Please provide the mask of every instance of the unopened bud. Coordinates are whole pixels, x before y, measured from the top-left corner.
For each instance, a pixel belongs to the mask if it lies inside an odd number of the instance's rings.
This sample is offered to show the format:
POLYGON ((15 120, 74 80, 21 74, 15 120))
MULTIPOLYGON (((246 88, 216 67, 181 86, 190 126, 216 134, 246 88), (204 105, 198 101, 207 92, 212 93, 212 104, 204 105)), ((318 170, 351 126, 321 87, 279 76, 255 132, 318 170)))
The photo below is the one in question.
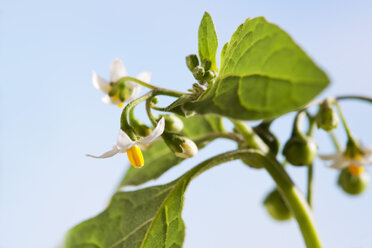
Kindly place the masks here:
POLYGON ((151 103, 156 104, 160 101, 159 100, 157 97, 153 97, 152 99, 151 97, 151 103))
POLYGON ((195 79, 198 80, 202 80, 204 78, 205 72, 204 68, 200 66, 196 66, 193 70, 193 74, 195 79))
POLYGON ((190 158, 196 155, 198 151, 198 149, 196 145, 191 139, 184 137, 184 139, 180 146, 181 147, 183 151, 181 152, 175 152, 175 155, 182 158, 190 158))
POLYGON ((332 107, 330 101, 326 100, 319 106, 319 110, 316 116, 316 122, 318 127, 321 128, 326 131, 330 131, 338 126, 339 118, 335 111, 332 107))
POLYGON ((199 61, 197 57, 197 55, 193 54, 186 56, 186 64, 190 71, 193 72, 194 68, 199 65, 199 61))
POLYGON ((164 141, 173 153, 177 156, 183 158, 188 158, 192 157, 196 155, 198 151, 198 149, 195 143, 190 139, 186 137, 176 133, 172 133, 167 131, 165 131, 162 136, 164 141))
POLYGON ((175 115, 170 115, 171 114, 167 115, 163 115, 163 116, 165 119, 165 130, 169 131, 170 132, 180 132, 183 128, 184 125, 183 124, 182 120, 175 115))
POLYGON ((201 66, 206 70, 204 71, 208 71, 211 67, 211 61, 206 59, 205 58, 202 62, 201 66))
POLYGON ((206 72, 204 78, 205 81, 209 82, 215 78, 216 76, 216 75, 214 71, 210 71, 210 70, 206 72))

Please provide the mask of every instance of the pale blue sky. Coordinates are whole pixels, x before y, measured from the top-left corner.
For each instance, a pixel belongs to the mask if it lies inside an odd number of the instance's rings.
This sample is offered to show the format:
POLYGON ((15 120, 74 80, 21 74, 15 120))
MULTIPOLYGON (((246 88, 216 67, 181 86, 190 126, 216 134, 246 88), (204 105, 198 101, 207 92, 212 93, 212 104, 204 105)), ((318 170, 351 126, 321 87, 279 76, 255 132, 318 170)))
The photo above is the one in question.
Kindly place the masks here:
MULTIPOLYGON (((153 82, 163 87, 185 90, 194 82, 184 63, 184 57, 197 50, 197 28, 204 11, 209 11, 214 19, 221 46, 227 41, 238 25, 248 17, 264 16, 287 31, 331 77, 333 83, 324 94, 338 94, 355 93, 372 95, 371 73, 372 65, 372 5, 370 1, 193 1, 40 1, 19 1, 1 0, 0 5, 0 183, 0 248, 46 248, 55 247, 63 240, 63 236, 70 227, 102 211, 127 167, 127 160, 123 155, 107 160, 95 160, 84 157, 85 153, 99 153, 108 149, 115 140, 119 124, 120 109, 102 104, 100 100, 101 94, 91 86, 91 71, 94 69, 107 78, 109 65, 114 58, 119 57, 124 61, 130 74, 134 75, 145 70, 152 70, 153 82)), ((266 193, 274 184, 265 172, 250 169, 236 161, 216 168, 205 173, 192 182, 187 192, 183 217, 187 225, 185 247, 303 247, 303 242, 295 222, 282 223, 272 222, 260 205, 266 193)), ((322 238, 327 247, 371 247, 372 215, 372 190, 368 189, 361 197, 348 197, 335 184, 337 172, 325 168, 319 160, 316 166, 315 212, 322 238)), ((352 130, 366 144, 372 144, 371 123, 371 107, 364 104, 348 102, 343 105, 352 130)), ((216 152, 221 152, 235 148, 230 142, 217 141, 193 158, 167 173, 153 184, 167 182, 216 152)), ((289 115, 273 126, 283 142, 288 136, 290 122, 293 116, 289 115)), ((303 169, 289 168, 300 189, 304 189, 305 174, 303 169)), ((317 134, 320 151, 325 152, 333 151, 323 132, 317 134)))

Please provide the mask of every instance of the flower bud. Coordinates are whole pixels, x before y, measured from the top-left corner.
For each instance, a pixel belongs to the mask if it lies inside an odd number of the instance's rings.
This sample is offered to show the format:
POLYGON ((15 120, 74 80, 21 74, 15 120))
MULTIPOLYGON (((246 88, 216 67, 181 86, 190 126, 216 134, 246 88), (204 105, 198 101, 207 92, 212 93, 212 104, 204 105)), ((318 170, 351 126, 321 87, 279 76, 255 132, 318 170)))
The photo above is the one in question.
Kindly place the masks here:
POLYGON ((330 101, 326 100, 319 106, 319 110, 316 116, 316 122, 318 127, 321 128, 326 131, 330 131, 338 126, 339 118, 336 112, 331 106, 330 101))
POLYGON ((288 220, 292 218, 292 214, 289 208, 286 203, 277 189, 274 190, 268 194, 263 203, 267 211, 272 218, 279 221, 284 221, 288 220))
POLYGON ((315 141, 310 137, 303 135, 295 135, 290 138, 285 145, 283 150, 283 154, 288 162, 292 164, 297 166, 304 165, 311 165, 317 153, 317 147, 315 141))
POLYGON ((197 57, 197 55, 193 54, 186 56, 186 64, 190 71, 193 72, 194 68, 199 65, 199 61, 197 57))
POLYGON ((175 155, 182 158, 189 158, 193 157, 197 154, 198 150, 197 146, 196 145, 191 139, 184 137, 184 141, 179 145, 181 146, 183 151, 181 152, 175 152, 175 155))
POLYGON ((193 70, 193 72, 192 70, 194 76, 197 81, 198 79, 198 81, 203 79, 205 74, 205 70, 204 68, 200 66, 196 66, 193 70))
POLYGON ((160 101, 159 100, 157 97, 152 97, 151 99, 151 103, 156 104, 160 101))
POLYGON ((205 73, 204 78, 204 80, 208 82, 209 82, 215 78, 216 77, 216 73, 213 71, 209 70, 205 73))
POLYGON ((201 66, 206 70, 204 71, 208 71, 211 67, 211 61, 206 59, 205 58, 202 62, 201 66))
POLYGON ((168 115, 163 115, 163 116, 165 119, 165 130, 166 130, 170 132, 180 132, 183 128, 183 123, 181 119, 174 115, 170 115, 170 114, 168 115))
POLYGON ((350 169, 346 168, 341 171, 338 178, 338 184, 343 190, 345 192, 351 195, 357 195, 362 193, 367 187, 369 183, 369 176, 366 171, 361 173, 362 174, 356 175, 352 175, 349 170, 350 169))
POLYGON ((198 149, 195 143, 190 139, 186 137, 176 133, 173 133, 165 131, 162 136, 164 140, 167 145, 176 156, 183 158, 188 158, 192 157, 196 155, 198 151, 198 149))
POLYGON ((133 127, 137 135, 138 134, 140 136, 145 137, 151 134, 152 130, 147 126, 141 123, 135 124, 131 123, 131 124, 133 127))

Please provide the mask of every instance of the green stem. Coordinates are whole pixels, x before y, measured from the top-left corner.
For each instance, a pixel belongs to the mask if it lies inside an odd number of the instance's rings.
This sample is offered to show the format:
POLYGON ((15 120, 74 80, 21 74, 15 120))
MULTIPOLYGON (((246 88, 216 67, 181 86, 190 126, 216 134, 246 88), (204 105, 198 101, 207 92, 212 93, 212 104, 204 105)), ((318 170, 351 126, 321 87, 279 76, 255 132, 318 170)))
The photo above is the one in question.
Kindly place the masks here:
POLYGON ((370 103, 372 103, 372 98, 368 97, 361 96, 351 95, 348 95, 344 96, 339 96, 335 98, 338 100, 359 100, 366 101, 370 103))
POLYGON ((133 132, 129 131, 132 130, 131 126, 129 125, 127 117, 128 117, 130 110, 141 102, 153 96, 155 90, 153 90, 138 98, 128 103, 123 110, 121 116, 121 129, 128 134, 129 137, 133 140, 137 139, 136 138, 133 132))
POLYGON ((305 199, 289 177, 283 168, 275 158, 264 153, 256 149, 243 149, 224 153, 211 158, 203 162, 184 175, 190 176, 190 180, 205 171, 219 164, 237 159, 245 158, 253 165, 258 164, 263 165, 275 182, 279 191, 288 204, 297 221, 303 236, 306 246, 310 248, 317 248, 322 247, 322 245, 313 219, 312 212, 305 199))
MULTIPOLYGON (((131 137, 129 138, 135 139, 134 135, 131 131, 130 133, 131 128, 128 122, 127 118, 129 114, 131 109, 140 103, 155 96, 159 95, 176 96, 180 96, 177 94, 184 94, 182 93, 178 93, 167 89, 157 88, 156 88, 151 91, 140 97, 128 103, 123 110, 121 116, 121 129, 124 131, 128 131, 127 134, 131 137)), ((154 116, 149 116, 152 123, 152 124, 156 125, 156 120, 150 117, 154 116)))
POLYGON ((244 157, 245 161, 251 159, 251 163, 264 167, 275 181, 278 189, 287 203, 295 217, 302 233, 305 243, 307 247, 315 248, 322 247, 316 226, 313 218, 313 214, 306 200, 295 186, 293 182, 281 164, 277 161, 275 157, 268 153, 266 149, 262 146, 260 141, 262 141, 247 124, 241 121, 231 120, 233 123, 235 128, 240 132, 247 143, 252 146, 259 149, 256 153, 261 155, 252 158, 246 153, 244 157))
POLYGON ((314 168, 313 164, 312 164, 308 166, 307 179, 307 201, 310 207, 314 206, 313 205, 313 180, 314 168))
POLYGON ((166 89, 158 87, 155 86, 138 79, 134 77, 124 77, 119 80, 130 81, 132 81, 143 86, 153 90, 159 90, 157 91, 162 92, 163 95, 173 96, 175 97, 179 97, 183 95, 187 94, 189 93, 185 93, 177 91, 166 89))
POLYGON ((150 107, 155 110, 166 112, 167 112, 167 107, 160 107, 153 105, 150 106, 150 107))
POLYGON ((335 102, 335 106, 336 106, 340 116, 342 122, 346 133, 348 137, 348 139, 354 140, 354 139, 348 126, 345 119, 340 106, 338 102, 336 100, 335 102))
POLYGON ((206 134, 193 138, 193 141, 197 143, 202 143, 213 140, 219 138, 223 138, 232 140, 238 142, 236 143, 240 143, 244 141, 241 135, 233 133, 215 132, 211 132, 206 134))
POLYGON ((155 116, 154 118, 154 116, 151 111, 151 101, 153 97, 149 98, 146 101, 146 111, 149 118, 151 122, 155 127, 157 123, 155 116))
POLYGON ((265 161, 263 164, 265 168, 269 173, 276 183, 279 190, 290 208, 296 219, 302 233, 306 246, 313 248, 322 247, 321 241, 318 235, 318 232, 314 220, 312 211, 307 202, 300 192, 296 187, 284 169, 280 164, 275 158, 269 160, 267 156, 265 161))
POLYGON ((234 128, 240 133, 241 133, 243 137, 245 142, 248 147, 258 149, 266 152, 270 151, 268 147, 249 125, 242 121, 231 119, 229 120, 234 124, 234 128))
POLYGON ((332 143, 333 143, 335 147, 337 152, 340 152, 342 149, 340 144, 338 140, 333 131, 331 131, 330 133, 329 131, 330 138, 331 136, 332 143))

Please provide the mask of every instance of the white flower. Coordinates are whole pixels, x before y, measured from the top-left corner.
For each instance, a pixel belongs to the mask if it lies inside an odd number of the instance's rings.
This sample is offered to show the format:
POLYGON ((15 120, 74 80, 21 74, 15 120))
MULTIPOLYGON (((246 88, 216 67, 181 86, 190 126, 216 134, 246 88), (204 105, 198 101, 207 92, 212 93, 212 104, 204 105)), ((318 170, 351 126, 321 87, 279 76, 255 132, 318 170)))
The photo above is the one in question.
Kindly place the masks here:
MULTIPOLYGON (((100 90, 106 94, 102 99, 103 103, 118 105, 119 107, 123 107, 125 103, 132 101, 139 93, 142 87, 142 86, 134 82, 130 81, 126 81, 124 85, 120 85, 116 83, 122 78, 128 76, 125 68, 122 61, 119 59, 115 59, 112 63, 110 67, 110 82, 102 78, 93 70, 92 77, 93 84, 96 89, 100 90)), ((151 77, 151 72, 144 72, 139 74, 136 78, 149 84, 151 77)))
POLYGON ((372 151, 372 147, 359 147, 358 149, 354 149, 353 156, 348 155, 351 154, 347 149, 343 152, 337 152, 333 154, 327 155, 318 155, 323 160, 332 161, 332 164, 328 167, 336 169, 341 170, 345 168, 348 168, 351 174, 356 175, 360 175, 364 171, 364 167, 372 164, 372 157, 371 159, 372 151), (359 150, 359 152, 356 151, 359 150))
POLYGON ((106 158, 111 157, 119 153, 123 153, 127 152, 128 158, 133 166, 137 168, 144 166, 144 161, 142 153, 139 147, 141 145, 147 145, 153 142, 164 132, 165 122, 164 118, 161 118, 157 125, 151 134, 141 139, 135 141, 131 140, 125 132, 120 129, 116 143, 111 150, 99 156, 95 156, 93 155, 87 154, 87 156, 95 158, 106 158))

